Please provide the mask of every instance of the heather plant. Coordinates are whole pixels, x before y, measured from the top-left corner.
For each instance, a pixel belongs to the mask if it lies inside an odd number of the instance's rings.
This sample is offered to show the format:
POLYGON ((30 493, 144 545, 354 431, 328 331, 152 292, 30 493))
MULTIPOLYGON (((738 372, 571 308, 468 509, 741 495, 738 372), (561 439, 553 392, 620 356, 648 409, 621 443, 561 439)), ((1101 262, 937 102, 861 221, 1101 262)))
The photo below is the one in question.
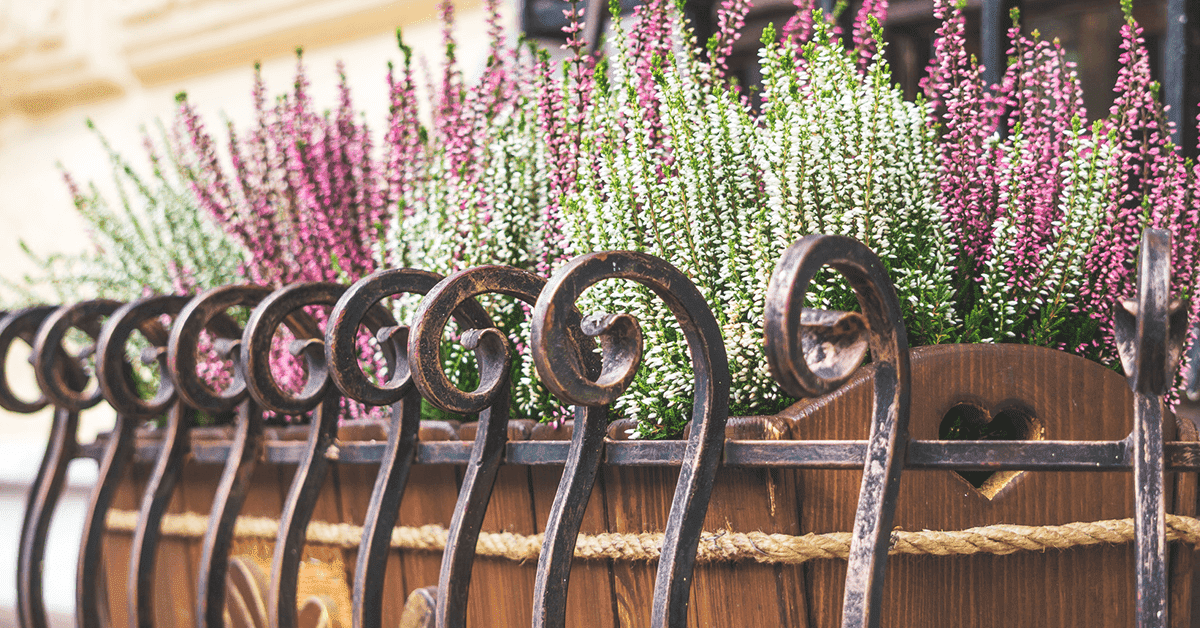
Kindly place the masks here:
MULTIPOLYGON (((260 75, 254 81, 255 122, 244 130, 227 123, 224 142, 216 140, 182 95, 166 171, 151 148, 156 178, 133 188, 182 232, 167 243, 194 243, 140 257, 152 232, 139 226, 140 213, 105 211, 94 219, 114 256, 112 282, 159 291, 187 290, 241 278, 275 286, 302 280, 352 281, 380 267, 415 267, 446 274, 484 264, 505 264, 547 276, 573 256, 600 250, 636 250, 663 257, 693 279, 719 320, 730 357, 733 414, 772 413, 790 403, 771 378, 762 355, 763 300, 771 271, 786 245, 811 232, 854 236, 877 252, 897 287, 911 343, 1018 342, 1056 347, 1115 366, 1110 315, 1116 302, 1133 294, 1138 236, 1147 225, 1172 230, 1176 295, 1194 296, 1200 243, 1200 166, 1179 157, 1151 80, 1145 45, 1127 3, 1117 101, 1106 117, 1089 123, 1073 67, 1059 44, 1013 26, 1009 61, 1000 86, 986 85, 977 61, 966 53, 962 2, 936 1, 935 12, 942 21, 922 98, 905 102, 884 60, 880 25, 887 0, 863 1, 848 38, 808 0, 795 0, 798 14, 779 31, 767 28, 760 53, 761 91, 744 90, 728 76, 726 66, 750 6, 746 0, 722 0, 712 40, 699 47, 676 2, 648 0, 628 29, 615 19, 604 58, 586 54, 577 20, 567 27, 566 59, 560 67, 536 47, 507 43, 492 0, 489 57, 479 77, 469 80, 458 63, 450 2, 443 2, 444 62, 428 82, 429 103, 419 100, 413 51, 399 41, 403 62, 387 69, 391 108, 378 140, 355 110, 343 75, 335 109, 318 114, 301 58, 292 90, 270 101, 260 75), (237 245, 208 234, 200 213, 213 218, 237 245)), ((613 414, 638 420, 635 438, 676 437, 690 414, 693 393, 691 360, 674 316, 650 290, 615 280, 592 287, 580 300, 583 311, 627 312, 639 318, 645 335, 644 364, 613 414)), ((539 383, 528 355, 529 306, 506 298, 486 298, 485 306, 516 349, 513 395, 516 415, 559 422, 568 415, 539 383)), ((854 294, 829 271, 815 280, 808 306, 835 309, 855 308, 854 294)), ((450 326, 442 362, 461 387, 475 384, 474 362, 450 326)), ((75 197, 85 215, 107 205, 94 193, 75 197)), ((409 319, 415 299, 391 304, 400 320, 409 319)), ((364 362, 379 366, 376 348, 363 342, 364 362)), ((83 272, 79 290, 101 281, 83 272)), ((121 177, 135 176, 113 152, 121 177)))
POLYGON ((980 66, 965 53, 962 7, 941 0, 934 9, 943 21, 925 90, 934 107, 930 120, 942 137, 937 192, 957 256, 958 310, 963 321, 954 340, 970 342, 1022 342, 1068 350, 1116 367, 1117 358, 1112 329, 1112 310, 1120 300, 1131 298, 1136 290, 1136 251, 1141 232, 1148 227, 1168 228, 1173 236, 1173 288, 1177 297, 1186 298, 1195 294, 1200 203, 1195 195, 1195 169, 1169 141, 1170 130, 1152 80, 1145 43, 1126 1, 1116 101, 1106 117, 1087 124, 1078 77, 1058 42, 1022 34, 1014 11, 1009 63, 1002 84, 993 89, 983 84, 980 66))
POLYGON ((61 171, 76 208, 87 225, 94 249, 75 255, 38 256, 22 241, 21 248, 44 271, 39 275, 27 276, 22 283, 4 281, 7 286, 17 292, 19 302, 34 303, 48 296, 32 291, 50 288, 61 303, 89 298, 136 299, 146 294, 185 292, 237 281, 245 251, 198 211, 196 200, 181 179, 179 165, 169 150, 164 158, 165 131, 157 142, 143 129, 143 146, 150 165, 149 175, 140 172, 111 146, 107 139, 88 120, 88 127, 96 134, 109 159, 118 205, 112 205, 94 182, 83 189, 65 168, 61 171))
MULTIPOLYGON (((942 341, 952 325, 950 276, 943 225, 929 191, 934 181, 935 136, 926 125, 924 105, 904 101, 874 43, 880 39, 874 3, 864 5, 863 23, 873 25, 874 34, 848 51, 819 16, 812 21, 812 40, 801 49, 795 43, 777 43, 773 28, 764 33, 762 112, 755 115, 738 93, 726 87, 719 54, 733 37, 724 29, 709 46, 710 61, 701 58, 673 4, 651 1, 644 11, 665 16, 667 55, 651 59, 653 90, 648 89, 632 58, 646 38, 641 21, 629 37, 617 26, 611 65, 601 74, 583 136, 576 191, 568 196, 569 240, 578 250, 630 249, 662 256, 694 280, 721 323, 733 373, 732 412, 770 414, 789 402, 770 376, 761 355, 763 300, 772 267, 786 246, 806 233, 836 233, 857 237, 879 252, 895 278, 913 334, 927 342, 942 341), (858 64, 863 50, 871 50, 869 65, 858 64)), ((644 323, 645 363, 628 392, 614 405, 618 414, 641 418, 636 435, 649 438, 677 434, 688 417, 693 392, 690 363, 680 330, 666 307, 648 291, 628 284, 595 287, 587 295, 588 308, 631 312, 644 323)), ((853 295, 843 283, 821 283, 811 305, 815 307, 849 307, 853 295)), ((727 1, 725 27, 737 23, 746 6, 727 1)))
POLYGON ((336 111, 317 115, 309 95, 307 78, 299 54, 297 76, 293 91, 278 98, 273 106, 268 106, 262 76, 256 68, 254 91, 256 121, 251 129, 241 134, 227 122, 230 175, 218 156, 216 142, 184 93, 178 96, 177 150, 187 181, 202 208, 251 253, 242 274, 254 282, 277 287, 298 281, 330 281, 363 275, 378 268, 373 252, 386 220, 381 170, 374 160, 370 134, 364 122, 358 122, 340 66, 339 102, 336 111))
POLYGON ((1199 299, 1195 299, 1200 258, 1200 198, 1195 195, 1196 186, 1194 166, 1185 161, 1169 138, 1172 130, 1158 96, 1159 86, 1151 79, 1149 58, 1141 28, 1133 18, 1130 0, 1122 0, 1126 23, 1122 26, 1121 65, 1114 90, 1117 97, 1104 124, 1104 139, 1114 153, 1108 164, 1115 183, 1104 197, 1104 210, 1096 243, 1088 253, 1086 281, 1080 292, 1084 307, 1093 312, 1103 312, 1102 316, 1092 315, 1099 323, 1101 338, 1095 342, 1101 359, 1115 362, 1117 357, 1110 318, 1106 310, 1119 300, 1133 298, 1136 280, 1136 248, 1141 231, 1148 227, 1166 229, 1172 233, 1174 246, 1172 257, 1173 291, 1176 297, 1193 298, 1192 322, 1196 323, 1199 299))
MULTIPOLYGON (((298 281, 352 281, 383 267, 413 267, 446 274, 484 264, 503 264, 548 274, 549 265, 563 259, 560 230, 553 228, 552 186, 562 184, 548 172, 565 173, 568 169, 549 167, 553 159, 566 164, 570 155, 554 154, 567 148, 545 141, 547 122, 540 108, 547 88, 558 84, 545 59, 530 50, 506 47, 496 4, 489 4, 491 45, 487 66, 477 81, 467 81, 457 61, 452 4, 441 4, 445 53, 437 87, 432 90, 431 119, 422 120, 411 51, 397 35, 404 62, 388 68, 390 110, 381 146, 376 151, 368 125, 357 117, 342 73, 336 110, 318 115, 308 93, 309 81, 299 56, 293 89, 269 104, 262 78, 257 72, 253 91, 257 121, 246 131, 227 123, 227 159, 186 97, 181 97, 177 126, 178 148, 195 195, 217 222, 253 252, 242 272, 255 282, 276 286, 298 281)), ((527 308, 513 300, 484 299, 495 324, 508 333, 522 360, 514 402, 517 412, 529 416, 564 416, 534 376, 524 339, 528 337, 527 308)), ((475 385, 474 358, 458 344, 452 323, 442 357, 451 379, 467 387, 475 385)), ((409 298, 392 304, 398 319, 407 321, 417 301, 409 298)), ((367 368, 379 368, 379 356, 369 340, 363 348, 367 368)), ((431 406, 426 416, 441 417, 431 406)))

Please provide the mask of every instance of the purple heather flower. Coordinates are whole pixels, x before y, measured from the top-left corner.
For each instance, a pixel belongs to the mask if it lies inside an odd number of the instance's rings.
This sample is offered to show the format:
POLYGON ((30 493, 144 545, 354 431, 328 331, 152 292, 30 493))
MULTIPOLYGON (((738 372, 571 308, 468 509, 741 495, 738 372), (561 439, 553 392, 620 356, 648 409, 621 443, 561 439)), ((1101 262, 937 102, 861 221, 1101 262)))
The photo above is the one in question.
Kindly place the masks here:
POLYGON ((870 18, 874 17, 878 24, 884 23, 886 19, 888 10, 888 0, 864 0, 854 20, 852 36, 853 49, 858 53, 858 66, 860 71, 865 73, 872 62, 878 50, 878 44, 875 40, 872 30, 870 18))
POLYGON ((943 209, 953 241, 967 266, 958 270, 974 275, 991 253, 992 225, 999 214, 995 170, 1002 156, 992 139, 996 132, 998 123, 995 104, 984 85, 980 68, 966 52, 964 31, 965 21, 962 8, 950 0, 936 0, 935 16, 943 22, 937 31, 934 54, 927 76, 920 83, 933 107, 933 122, 942 126, 938 200, 943 209))
POLYGON ((1092 272, 1080 291, 1084 307, 1101 325, 1103 355, 1115 356, 1110 309, 1120 300, 1132 297, 1135 292, 1137 249, 1142 231, 1148 227, 1168 229, 1173 235, 1173 289, 1178 294, 1188 294, 1195 287, 1200 209, 1194 200, 1188 203, 1188 176, 1184 160, 1169 139, 1172 130, 1157 96, 1157 87, 1151 77, 1148 52, 1139 26, 1125 4, 1126 23, 1121 30, 1121 66, 1114 91, 1117 95, 1104 126, 1105 135, 1099 139, 1115 148, 1110 165, 1117 177, 1097 238, 1087 258, 1087 267, 1092 272))

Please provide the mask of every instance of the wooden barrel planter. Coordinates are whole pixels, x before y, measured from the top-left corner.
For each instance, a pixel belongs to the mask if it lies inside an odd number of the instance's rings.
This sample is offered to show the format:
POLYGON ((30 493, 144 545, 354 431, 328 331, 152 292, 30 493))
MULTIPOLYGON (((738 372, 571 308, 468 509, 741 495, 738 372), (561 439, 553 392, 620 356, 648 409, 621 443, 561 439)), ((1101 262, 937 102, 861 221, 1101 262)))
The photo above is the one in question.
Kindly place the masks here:
MULTIPOLYGON (((1133 544, 1102 544, 1002 554, 891 557, 883 612, 890 626, 1127 626, 1133 624, 1133 544)), ((1120 440, 1130 433, 1132 396, 1123 377, 1096 364, 1062 352, 1020 345, 954 345, 916 348, 912 353, 914 403, 910 426, 913 439, 938 440, 958 417, 968 432, 992 423, 990 436, 1016 440, 1120 440)), ((1076 472, 964 473, 940 469, 905 473, 894 525, 901 530, 958 530, 1000 524, 1043 526, 1122 519, 1132 515, 1133 479, 1125 472, 1076 472)), ((704 563, 696 568, 689 614, 691 625, 827 626, 837 623, 845 571, 844 559, 812 559, 800 565, 758 563, 751 557, 704 563)), ((718 473, 701 543, 726 532, 761 532, 790 535, 849 531, 852 525, 862 471, 724 466, 718 473)), ((567 626, 647 626, 656 565, 644 560, 578 559, 572 567, 567 626)), ((678 472, 674 467, 605 464, 584 518, 583 534, 663 532, 678 472)), ((864 367, 838 394, 800 402, 778 416, 731 419, 731 440, 849 440, 866 438, 872 372, 864 367)), ((502 468, 485 517, 484 531, 527 536, 541 532, 562 472, 562 465, 506 464, 502 468)), ((483 556, 477 559, 471 587, 468 624, 476 626, 529 626, 535 561, 483 556)), ((167 536, 159 555, 156 626, 191 627, 200 538, 168 517, 167 536)), ((400 509, 400 526, 449 526, 463 470, 460 464, 416 464, 400 509)), ((306 544, 301 597, 325 595, 340 626, 349 621, 349 593, 358 537, 351 531, 352 549, 335 542, 306 544)), ((361 526, 379 464, 338 463, 316 506, 313 521, 361 526)), ((389 554, 383 625, 397 626, 409 592, 437 584, 440 552, 396 549, 389 554)), ((216 459, 190 461, 169 512, 206 518, 220 470, 216 459)), ((242 516, 277 519, 296 466, 284 463, 260 465, 242 516)), ((1192 589, 1190 546, 1175 543, 1170 584, 1174 625, 1187 625, 1192 589)), ((104 574, 110 583, 126 582, 130 529, 112 529, 106 535, 104 574)), ((1169 512, 1195 515, 1195 473, 1170 474, 1169 512)), ((338 434, 342 451, 386 440, 384 424, 349 424, 338 434)), ((268 437, 266 458, 281 458, 308 435, 306 426, 277 430, 268 437)), ((116 510, 135 510, 149 469, 143 461, 122 484, 116 510)), ((556 431, 521 421, 510 426, 509 438, 516 443, 569 437, 569 427, 556 431)), ((270 560, 273 540, 243 535, 231 553, 261 562, 270 560)), ((429 424, 422 435, 429 439, 470 441, 471 425, 429 424)), ((217 429, 194 435, 199 456, 228 446, 217 429)), ((124 588, 114 585, 109 592, 113 625, 127 625, 124 588)), ((1190 418, 1178 418, 1177 439, 1194 440, 1197 431, 1190 418)), ((140 452, 148 460, 157 445, 147 432, 140 452)), ((661 442, 650 445, 667 451, 680 444, 661 442)))
POLYGON ((788 249, 767 295, 766 354, 773 374, 788 393, 809 397, 775 416, 727 417, 725 351, 711 314, 689 281, 663 261, 630 252, 582 256, 548 281, 514 269, 483 266, 444 278, 409 270, 385 271, 353 285, 299 284, 278 290, 227 285, 192 298, 156 297, 127 305, 99 302, 17 313, 0 320, 0 357, 16 337, 31 342, 44 401, 19 406, 0 371, 0 401, 7 407, 57 406, 56 427, 26 515, 20 567, 23 628, 39 628, 39 559, 65 461, 83 455, 102 461, 80 563, 80 628, 434 626, 498 626, 880 626, 1192 626, 1193 546, 1200 541, 1196 484, 1200 453, 1194 415, 1163 413, 1165 386, 1179 353, 1178 307, 1165 301, 1164 248, 1153 233, 1144 248, 1139 301, 1117 317, 1118 339, 1127 377, 1065 352, 1019 345, 954 345, 908 349, 894 294, 873 253, 848 238, 808 237, 788 249), (640 332, 629 316, 581 319, 570 304, 590 284, 610 276, 643 281, 671 304, 688 338, 698 390, 692 422, 682 441, 628 441, 628 421, 607 422, 605 406, 624 390, 640 360, 640 332), (560 428, 507 418, 507 348, 472 297, 491 291, 534 303, 532 347, 541 379, 559 399, 577 405, 576 420, 560 428), (439 370, 444 325, 452 316, 465 324, 464 344, 478 352, 482 383, 474 393, 453 388, 439 370), (807 280, 824 264, 843 272, 859 294, 863 314, 801 310, 807 280), (265 346, 284 323, 301 339, 293 347, 310 361, 303 391, 289 394, 274 381, 265 346), (125 341, 136 327, 159 348, 143 354, 164 364, 163 387, 151 402, 136 396, 124 365, 125 341), (215 345, 236 360, 239 377, 223 392, 210 389, 194 373, 201 329, 227 339, 215 345), (97 337, 98 393, 87 393, 60 341, 71 325, 97 337), (119 411, 114 432, 87 446, 74 443, 74 416, 102 396, 119 411), (393 369, 390 381, 372 384, 364 378, 353 344, 361 324, 375 332, 393 369), (339 393, 371 405, 394 407, 391 422, 338 422, 339 393), (375 304, 397 291, 428 293, 408 329, 375 304), (421 397, 451 412, 478 413, 479 423, 419 422, 421 397), (264 429, 263 410, 309 416, 307 425, 264 429), (310 305, 333 305, 327 330, 301 314, 310 305), (244 333, 223 312, 233 305, 254 306, 244 333), (582 350, 583 333, 605 337, 603 361, 582 350), (196 427, 196 410, 233 417, 222 427, 196 427), (165 428, 137 426, 171 406, 165 428), (169 335, 157 322, 165 313, 175 316, 169 335), (108 315, 102 330, 87 322, 108 315), (869 345, 872 362, 858 367, 869 345))

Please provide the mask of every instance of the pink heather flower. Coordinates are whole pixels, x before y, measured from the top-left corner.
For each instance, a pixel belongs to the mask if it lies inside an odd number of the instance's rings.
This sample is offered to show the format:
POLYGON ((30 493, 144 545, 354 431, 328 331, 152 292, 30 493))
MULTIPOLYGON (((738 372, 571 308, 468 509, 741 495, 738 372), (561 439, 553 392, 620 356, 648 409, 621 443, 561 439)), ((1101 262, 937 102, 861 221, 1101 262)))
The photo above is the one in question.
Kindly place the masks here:
POLYGON ((717 70, 719 76, 724 76, 728 70, 727 61, 733 50, 734 45, 741 36, 741 31, 745 24, 745 18, 752 5, 751 0, 723 0, 717 12, 717 28, 713 41, 709 43, 710 64, 717 70))
POLYGON ((215 151, 215 144, 192 107, 181 97, 178 125, 180 160, 189 183, 200 202, 229 234, 242 243, 250 254, 244 273, 253 282, 275 286, 300 281, 337 281, 356 278, 376 270, 374 243, 381 225, 386 224, 389 210, 382 167, 374 158, 370 131, 357 117, 340 64, 339 102, 334 113, 315 114, 302 59, 299 55, 293 91, 268 108, 260 70, 256 73, 253 93, 256 121, 250 130, 240 133, 229 123, 228 136, 232 175, 227 177, 215 151))
POLYGON ((791 43, 798 48, 802 44, 808 42, 813 34, 815 2, 814 0, 792 0, 797 11, 789 19, 782 29, 782 39, 791 43))
POLYGON ((60 172, 77 209, 83 209, 87 204, 88 200, 72 174, 60 165, 60 172))
POLYGON ((171 280, 172 288, 174 294, 190 294, 194 293, 198 285, 194 274, 192 270, 182 267, 177 262, 173 261, 169 263, 168 274, 171 280))
POLYGON ((208 211, 218 222, 234 224, 235 211, 231 192, 218 159, 214 142, 206 130, 196 111, 187 100, 184 93, 176 97, 179 105, 178 117, 180 134, 190 148, 191 166, 187 171, 189 185, 196 196, 202 208, 208 211))
POLYGON ((938 201, 943 208, 952 238, 966 264, 960 271, 974 276, 991 253, 993 221, 999 216, 995 170, 1002 158, 1001 152, 991 140, 998 127, 996 107, 983 83, 981 69, 966 52, 964 32, 965 22, 962 9, 950 0, 935 0, 935 16, 943 21, 937 32, 934 55, 927 75, 920 83, 933 107, 933 123, 942 125, 941 150, 938 186, 938 201))
POLYGON ((656 80, 654 76, 656 64, 664 67, 672 64, 672 44, 669 26, 672 8, 668 5, 671 0, 649 0, 635 9, 636 25, 628 34, 631 45, 630 55, 634 62, 634 83, 640 115, 645 116, 650 132, 650 148, 661 147, 665 131, 659 115, 660 102, 656 80))
POLYGON ((1197 204, 1187 202, 1187 174, 1182 158, 1169 139, 1171 127, 1157 98, 1157 88, 1151 77, 1149 59, 1141 30, 1126 4, 1126 24, 1122 27, 1121 66, 1115 88, 1117 95, 1104 126, 1106 134, 1100 141, 1111 143, 1116 148, 1111 164, 1120 184, 1114 187, 1098 236, 1087 258, 1086 267, 1092 271, 1080 292, 1085 307, 1101 324, 1103 354, 1115 357, 1110 309, 1121 299, 1130 298, 1136 289, 1137 248, 1142 231, 1148 227, 1163 228, 1172 232, 1174 247, 1172 259, 1175 293, 1186 294, 1194 287, 1197 258, 1197 234, 1200 224, 1197 204))
POLYGON ((1063 183, 1060 160, 1069 152, 1068 140, 1074 119, 1087 118, 1082 103, 1082 93, 1072 65, 1065 62, 1065 54, 1058 42, 1032 40, 1022 35, 1019 27, 1014 24, 1009 33, 1012 46, 1008 52, 1011 60, 996 99, 1008 108, 1008 130, 1010 138, 1016 138, 1016 154, 1010 153, 1004 165, 1009 171, 1001 180, 1001 196, 1006 198, 1004 212, 1009 215, 1016 234, 1008 244, 1011 256, 1005 262, 1013 287, 1028 291, 1036 288, 1031 282, 1041 274, 1043 252, 1054 245, 1059 237, 1056 224, 1062 218, 1060 206, 1063 183))
POLYGON ((534 64, 534 78, 536 82, 539 126, 547 140, 550 163, 550 199, 544 208, 535 238, 538 247, 535 272, 547 276, 568 259, 561 202, 575 190, 582 125, 593 94, 594 86, 595 57, 584 53, 585 43, 579 36, 583 27, 579 20, 579 13, 573 8, 564 12, 569 21, 563 30, 569 36, 565 46, 572 51, 564 66, 564 79, 559 81, 551 70, 547 54, 539 54, 534 64))
POLYGON ((858 53, 858 66, 860 71, 865 73, 872 62, 878 50, 878 44, 875 40, 870 23, 870 18, 874 17, 878 24, 883 24, 887 18, 888 0, 864 0, 854 20, 852 36, 853 49, 858 53))

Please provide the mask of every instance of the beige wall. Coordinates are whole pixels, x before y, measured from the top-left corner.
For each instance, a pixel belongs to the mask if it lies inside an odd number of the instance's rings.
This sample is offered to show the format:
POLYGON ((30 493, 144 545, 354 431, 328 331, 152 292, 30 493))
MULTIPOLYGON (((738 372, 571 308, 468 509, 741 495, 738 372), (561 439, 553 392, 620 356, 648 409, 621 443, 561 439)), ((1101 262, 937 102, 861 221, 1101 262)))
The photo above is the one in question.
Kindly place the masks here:
MULTIPOLYGON (((141 157, 139 126, 173 118, 175 93, 186 90, 212 126, 220 123, 222 114, 240 123, 250 122, 252 63, 261 59, 269 89, 275 94, 286 90, 293 80, 295 47, 302 46, 318 106, 334 106, 335 61, 344 60, 356 103, 376 129, 384 123, 387 107, 385 77, 387 61, 399 61, 393 30, 403 26, 407 43, 426 54, 435 70, 441 47, 435 0, 113 0, 0 0, 0 226, 0 274, 11 279, 33 270, 15 243, 24 238, 37 252, 78 251, 87 241, 55 164, 59 161, 82 181, 109 182, 109 169, 97 140, 83 125, 89 116, 120 151, 132 157, 141 157)), ((480 66, 486 41, 482 14, 477 0, 459 0, 459 55, 468 69, 480 66)))
MULTIPOLYGON (((373 128, 381 130, 387 112, 386 63, 401 60, 394 39, 394 28, 403 27, 407 43, 428 56, 432 68, 440 61, 441 37, 434 0, 21 0, 0 0, 0 275, 12 279, 35 270, 16 245, 23 238, 39 253, 81 251, 88 241, 55 165, 59 161, 79 179, 109 186, 110 170, 99 144, 83 123, 90 117, 120 151, 131 157, 141 157, 139 127, 173 117, 175 93, 185 89, 211 125, 218 124, 224 115, 243 125, 251 121, 252 62, 261 59, 269 91, 280 94, 292 84, 295 48, 302 45, 318 108, 335 105, 336 61, 343 60, 355 101, 373 128)), ((0 415, 0 520, 19 522, 24 488, 36 470, 49 428, 49 413, 32 416, 0 415)), ((51 613, 70 613, 73 606, 74 558, 87 483, 94 478, 94 465, 82 460, 73 474, 81 488, 70 493, 52 532, 54 550, 46 566, 47 604, 51 613)), ((478 0, 458 0, 458 54, 468 72, 479 70, 485 53, 486 31, 478 0)), ((15 524, 0 530, 0 627, 11 623, 14 597, 15 524)), ((96 410, 84 422, 82 441, 111 426, 111 414, 96 410)), ((19 355, 9 359, 16 371, 24 366, 19 355)))

